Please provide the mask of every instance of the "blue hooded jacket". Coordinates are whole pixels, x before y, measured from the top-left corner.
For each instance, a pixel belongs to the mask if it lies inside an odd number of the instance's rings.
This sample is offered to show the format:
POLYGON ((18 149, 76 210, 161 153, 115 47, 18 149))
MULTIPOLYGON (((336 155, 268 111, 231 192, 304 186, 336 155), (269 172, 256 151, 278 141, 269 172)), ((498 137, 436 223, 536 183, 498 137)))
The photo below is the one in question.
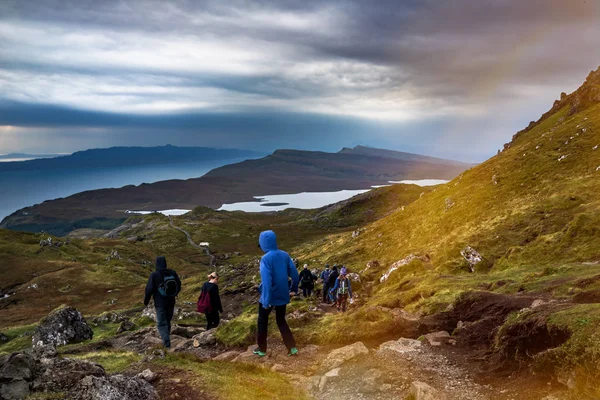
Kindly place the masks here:
POLYGON ((259 290, 261 294, 260 303, 265 307, 278 306, 285 305, 290 303, 290 292, 298 292, 299 275, 292 259, 285 251, 278 250, 276 236, 273 231, 265 231, 260 234, 259 243, 262 250, 266 253, 262 258, 260 264, 261 283, 259 290), (290 276, 292 280, 292 284, 291 289, 288 283, 290 276))

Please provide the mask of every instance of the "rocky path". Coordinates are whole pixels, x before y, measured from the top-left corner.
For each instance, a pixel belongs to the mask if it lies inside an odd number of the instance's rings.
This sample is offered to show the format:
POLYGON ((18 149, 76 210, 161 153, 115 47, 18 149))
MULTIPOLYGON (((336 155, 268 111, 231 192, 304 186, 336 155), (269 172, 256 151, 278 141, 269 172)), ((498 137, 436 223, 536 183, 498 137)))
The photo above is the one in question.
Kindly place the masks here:
POLYGON ((186 237, 189 243, 189 244, 198 249, 203 251, 207 254, 206 255, 210 257, 210 266, 214 266, 216 263, 216 257, 212 254, 208 248, 208 247, 201 246, 195 243, 189 233, 183 229, 175 225, 174 224, 171 216, 169 216, 169 222, 171 227, 183 233, 186 237))

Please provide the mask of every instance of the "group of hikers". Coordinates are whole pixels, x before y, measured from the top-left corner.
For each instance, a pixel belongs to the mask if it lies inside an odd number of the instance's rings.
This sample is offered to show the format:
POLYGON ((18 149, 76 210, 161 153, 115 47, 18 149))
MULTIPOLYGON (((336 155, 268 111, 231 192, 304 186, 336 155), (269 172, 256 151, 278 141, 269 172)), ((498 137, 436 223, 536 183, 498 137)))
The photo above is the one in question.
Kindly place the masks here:
MULTIPOLYGON (((305 264, 302 271, 298 273, 294 262, 287 252, 278 249, 276 234, 271 230, 260 233, 259 246, 264 253, 260 263, 261 284, 257 287, 260 297, 258 305, 257 334, 257 347, 253 353, 263 358, 267 353, 267 336, 269 315, 275 309, 275 318, 289 356, 298 355, 298 350, 295 340, 286 320, 286 309, 293 295, 299 295, 299 288, 302 288, 304 297, 311 297, 316 281, 320 280, 323 284, 323 303, 331 304, 342 311, 346 311, 348 300, 353 298, 350 280, 345 267, 334 265, 331 270, 328 264, 318 278, 305 264)), ((181 292, 181 282, 176 272, 168 268, 165 257, 158 257, 156 261, 156 270, 150 275, 145 291, 144 305, 147 306, 153 297, 158 331, 166 348, 171 348, 170 335, 176 297, 181 292)), ((197 310, 206 316, 208 330, 215 328, 220 324, 220 315, 223 311, 218 287, 219 275, 214 272, 208 275, 208 281, 204 283, 197 304, 197 310)))

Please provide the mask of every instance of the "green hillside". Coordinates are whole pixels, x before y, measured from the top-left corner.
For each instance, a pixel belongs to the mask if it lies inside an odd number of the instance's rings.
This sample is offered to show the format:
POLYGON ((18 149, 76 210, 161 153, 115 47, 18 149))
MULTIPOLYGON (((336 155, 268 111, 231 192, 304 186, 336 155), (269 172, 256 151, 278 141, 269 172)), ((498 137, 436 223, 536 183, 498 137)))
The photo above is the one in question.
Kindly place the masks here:
MULTIPOLYGON (((346 260, 355 270, 363 270, 368 261, 377 260, 363 275, 374 283, 366 306, 400 307, 426 315, 446 310, 450 304, 460 305, 468 292, 485 290, 518 296, 530 295, 548 300, 559 299, 562 305, 553 310, 511 315, 506 324, 540 321, 546 331, 563 330, 569 339, 558 349, 540 348, 534 358, 542 365, 549 359, 561 359, 562 368, 571 368, 575 365, 591 366, 600 372, 600 345, 591 332, 600 329, 600 305, 575 303, 600 303, 600 132, 600 68, 589 75, 583 86, 570 95, 563 94, 548 113, 515 136, 498 155, 466 172, 401 210, 368 226, 364 234, 355 239, 344 236, 331 237, 328 248, 305 245, 302 256, 346 260), (379 279, 393 263, 412 255, 419 257, 394 271, 383 284, 379 279), (473 268, 461 254, 469 245, 483 257, 473 268)), ((358 311, 344 319, 334 321, 325 333, 325 338, 351 323, 360 324, 362 315, 358 311)), ((497 336, 495 346, 501 351, 507 338, 501 335, 509 328, 505 326, 497 336)), ((370 322, 383 335, 389 332, 391 324, 370 322)), ((374 313, 370 319, 385 321, 387 315, 374 313)), ((518 349, 509 356, 521 357, 518 349)))

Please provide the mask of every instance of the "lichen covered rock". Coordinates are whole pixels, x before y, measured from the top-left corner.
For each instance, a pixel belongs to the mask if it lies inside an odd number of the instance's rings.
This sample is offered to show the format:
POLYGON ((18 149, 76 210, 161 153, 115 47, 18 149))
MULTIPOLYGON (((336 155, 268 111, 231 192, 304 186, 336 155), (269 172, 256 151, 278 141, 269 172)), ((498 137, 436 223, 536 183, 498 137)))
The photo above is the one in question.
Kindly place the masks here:
POLYGON ((72 343, 76 343, 92 339, 94 333, 80 312, 76 309, 72 307, 64 307, 56 310, 51 313, 40 322, 32 339, 33 348, 50 344, 56 346, 61 346, 72 343))

